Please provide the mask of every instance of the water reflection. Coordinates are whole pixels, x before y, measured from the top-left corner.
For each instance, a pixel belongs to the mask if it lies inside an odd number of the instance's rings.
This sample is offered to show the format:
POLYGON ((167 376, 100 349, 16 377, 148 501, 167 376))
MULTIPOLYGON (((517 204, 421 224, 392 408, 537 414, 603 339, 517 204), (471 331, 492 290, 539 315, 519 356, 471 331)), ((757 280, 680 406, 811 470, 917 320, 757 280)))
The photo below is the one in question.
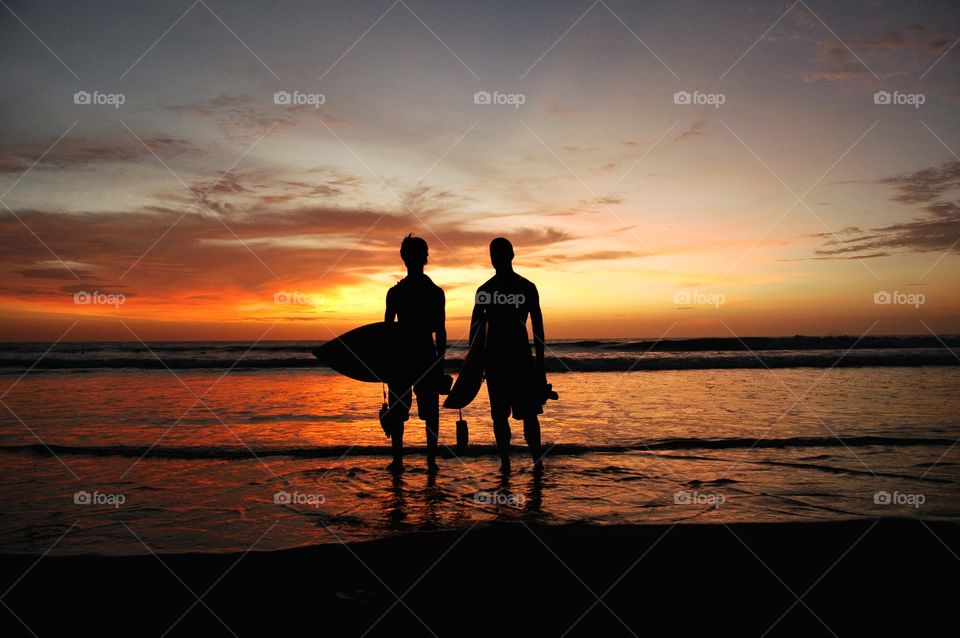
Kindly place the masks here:
POLYGON ((391 483, 390 487, 387 491, 384 501, 385 524, 387 529, 392 530, 396 530, 403 529, 407 516, 407 505, 404 493, 404 475, 401 473, 390 473, 391 479, 391 483))
POLYGON ((444 506, 451 498, 457 498, 456 493, 447 493, 442 482, 438 484, 436 473, 414 474, 407 472, 399 474, 391 474, 389 487, 384 490, 381 504, 386 528, 394 531, 416 529, 427 530, 443 528, 444 506), (422 488, 415 487, 422 480, 422 488))

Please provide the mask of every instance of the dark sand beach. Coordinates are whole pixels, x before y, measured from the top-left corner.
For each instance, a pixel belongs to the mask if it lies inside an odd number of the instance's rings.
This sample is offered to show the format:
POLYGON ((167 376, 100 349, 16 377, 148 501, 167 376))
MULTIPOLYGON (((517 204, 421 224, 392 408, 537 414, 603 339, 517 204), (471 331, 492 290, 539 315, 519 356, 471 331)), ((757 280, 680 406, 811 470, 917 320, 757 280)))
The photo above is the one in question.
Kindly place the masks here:
MULTIPOLYGON (((486 524, 469 529, 413 533, 367 542, 243 554, 183 554, 103 556, 3 555, 4 603, 38 635, 167 636, 372 636, 529 635, 533 636, 766 635, 928 635, 948 631, 955 621, 953 609, 960 586, 960 525, 893 518, 809 523, 706 525, 691 524, 622 526, 486 524)), ((4 636, 32 635, 8 613, 4 636)))

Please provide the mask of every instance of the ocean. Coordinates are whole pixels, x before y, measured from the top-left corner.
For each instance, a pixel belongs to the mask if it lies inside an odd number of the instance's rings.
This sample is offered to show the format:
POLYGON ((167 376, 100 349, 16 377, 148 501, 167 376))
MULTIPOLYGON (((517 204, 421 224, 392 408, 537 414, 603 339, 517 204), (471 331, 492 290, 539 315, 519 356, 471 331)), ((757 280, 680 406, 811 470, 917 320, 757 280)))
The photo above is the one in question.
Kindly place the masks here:
MULTIPOLYGON (((561 399, 548 403, 541 421, 547 456, 543 475, 532 474, 525 451, 518 447, 510 477, 500 477, 485 391, 462 413, 470 428, 471 446, 464 455, 454 454, 456 411, 441 411, 441 472, 434 477, 424 472, 424 432, 418 420, 407 423, 408 471, 397 477, 384 471, 391 451, 377 421, 382 387, 345 378, 319 365, 308 352, 320 342, 82 343, 0 345, 0 484, 0 552, 42 553, 70 527, 56 546, 56 553, 130 554, 148 550, 218 552, 272 549, 375 538, 417 530, 454 529, 491 521, 527 520, 545 524, 629 524, 707 522, 777 522, 890 516, 959 521, 960 360, 955 352, 960 339, 909 337, 652 340, 573 340, 552 342, 547 347, 549 378, 561 399)), ((456 373, 464 344, 452 345, 447 366, 456 373)), ((514 423, 514 443, 522 447, 522 426, 514 423)))

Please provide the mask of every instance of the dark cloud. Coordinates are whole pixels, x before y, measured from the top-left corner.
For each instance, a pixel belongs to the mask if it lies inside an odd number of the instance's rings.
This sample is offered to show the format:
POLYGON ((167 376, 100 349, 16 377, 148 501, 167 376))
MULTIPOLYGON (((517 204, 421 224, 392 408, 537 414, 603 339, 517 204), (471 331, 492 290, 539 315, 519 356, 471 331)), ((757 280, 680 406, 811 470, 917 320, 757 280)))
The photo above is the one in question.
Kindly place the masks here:
POLYGON ((867 52, 876 54, 901 53, 906 51, 918 56, 938 56, 944 52, 954 39, 941 32, 932 33, 920 23, 914 23, 901 30, 892 30, 873 38, 863 38, 856 40, 857 45, 867 52))
POLYGON ((257 206, 284 207, 314 203, 319 200, 329 200, 352 193, 365 182, 359 178, 349 175, 338 169, 319 168, 307 172, 302 179, 292 180, 282 178, 267 169, 246 172, 234 171, 222 172, 211 178, 192 182, 189 186, 190 195, 181 191, 169 195, 169 199, 186 204, 198 202, 211 211, 222 214, 245 211, 257 206))
POLYGON ((210 119, 216 128, 227 140, 251 144, 268 132, 275 133, 295 125, 296 119, 283 114, 268 113, 260 109, 252 108, 230 108, 207 112, 203 111, 194 111, 194 115, 210 119))
POLYGON ((332 115, 323 110, 309 106, 279 106, 271 104, 273 97, 259 101, 246 94, 223 94, 213 98, 182 104, 170 105, 168 109, 179 114, 211 122, 216 130, 227 140, 248 143, 252 143, 269 131, 271 135, 314 118, 319 119, 331 126, 345 126, 354 124, 352 120, 332 115))
POLYGON ((818 39, 815 61, 820 68, 819 70, 805 73, 803 77, 807 81, 825 80, 830 81, 873 78, 872 73, 845 45, 831 35, 818 39))
POLYGON ((886 256, 889 251, 922 252, 947 250, 954 246, 960 237, 960 201, 948 198, 957 196, 960 189, 960 161, 951 161, 940 166, 881 179, 877 182, 891 187, 895 194, 889 199, 898 203, 921 206, 922 217, 891 225, 864 230, 854 227, 847 228, 835 234, 821 233, 814 236, 826 240, 823 248, 816 251, 817 257, 826 259, 867 258, 886 256))
POLYGON ((185 154, 196 155, 200 152, 188 141, 172 137, 156 136, 143 138, 143 144, 132 136, 106 139, 65 138, 55 145, 56 138, 47 138, 17 143, 7 143, 0 151, 0 173, 21 173, 27 170, 43 155, 43 160, 35 168, 42 170, 73 168, 110 163, 124 163, 151 157, 151 150, 163 159, 185 154))
POLYGON ((449 211, 455 205, 464 201, 462 197, 448 190, 427 186, 417 186, 401 193, 401 209, 419 217, 449 211))
POLYGON ((613 261, 632 258, 649 256, 649 253, 632 251, 605 250, 574 254, 559 254, 546 257, 543 260, 549 263, 570 262, 601 261, 613 261))
POLYGON ((788 19, 768 36, 769 41, 805 42, 815 37, 815 51, 813 61, 817 68, 802 74, 805 81, 875 81, 873 73, 882 79, 900 76, 929 67, 956 39, 956 28, 949 25, 930 27, 915 23, 904 26, 899 25, 874 35, 833 34, 802 3, 791 10, 788 19))
MULTIPOLYGON (((13 270, 13 272, 29 279, 45 279, 62 280, 67 273, 63 266, 50 266, 46 267, 28 268, 18 270, 13 270)), ((97 279, 96 275, 88 271, 77 268, 72 268, 73 273, 81 280, 93 280, 97 279)))
POLYGON ((332 127, 353 127, 358 126, 357 122, 353 119, 334 115, 328 111, 309 106, 296 106, 294 107, 284 107, 285 111, 307 119, 318 119, 332 127))
MULTIPOLYGON (((170 201, 131 212, 68 212, 18 209, 17 216, 76 273, 56 264, 44 247, 11 215, 0 215, 0 278, 0 295, 22 298, 63 300, 77 290, 121 291, 137 290, 139 303, 197 307, 212 303, 229 305, 248 298, 269 299, 276 290, 364 284, 400 267, 397 252, 401 238, 410 232, 425 238, 430 245, 431 264, 453 266, 487 266, 487 243, 496 235, 507 234, 524 256, 555 251, 556 245, 572 238, 559 229, 523 227, 496 231, 475 226, 454 211, 415 204, 425 198, 433 203, 453 195, 444 191, 417 189, 396 210, 316 205, 280 209, 264 204, 261 191, 275 186, 245 181, 238 175, 227 175, 209 194, 211 207, 220 217, 190 207, 187 202, 170 201), (223 200, 239 195, 239 201, 226 205, 223 200)), ((305 191, 316 186, 305 180, 305 191)))
POLYGON ((883 184, 893 187, 898 193, 891 199, 906 204, 917 204, 930 202, 939 198, 949 191, 960 189, 960 161, 950 161, 940 167, 934 167, 899 176, 895 176, 879 180, 883 184))

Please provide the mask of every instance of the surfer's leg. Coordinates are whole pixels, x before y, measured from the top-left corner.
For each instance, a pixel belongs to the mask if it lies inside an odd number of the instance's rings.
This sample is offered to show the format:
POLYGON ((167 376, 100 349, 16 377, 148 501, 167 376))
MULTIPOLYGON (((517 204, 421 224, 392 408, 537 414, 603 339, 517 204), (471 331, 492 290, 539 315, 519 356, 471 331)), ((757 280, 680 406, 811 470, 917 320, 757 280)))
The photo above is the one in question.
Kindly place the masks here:
POLYGON ((437 470, 436 453, 438 441, 439 423, 439 395, 431 377, 414 387, 417 403, 418 417, 424 421, 426 434, 427 458, 427 466, 429 470, 437 470))
POLYGON ((542 467, 541 433, 539 421, 536 415, 531 415, 523 419, 524 427, 524 437, 532 456, 535 468, 542 467))
POLYGON ((427 463, 428 469, 433 470, 437 469, 436 458, 436 454, 438 442, 439 419, 429 419, 425 421, 427 452, 427 463))
POLYGON ((509 449, 512 436, 508 417, 499 417, 494 419, 493 423, 495 438, 500 456, 501 460, 501 471, 508 472, 510 469, 510 464, 509 449))
POLYGON ((511 438, 509 418, 511 412, 510 393, 510 379, 492 367, 487 369, 486 374, 487 387, 495 437, 501 461, 500 472, 510 472, 510 465, 509 449, 511 438))
POLYGON ((401 422, 394 426, 393 434, 391 436, 393 461, 387 468, 395 471, 401 469, 403 465, 403 440, 404 424, 401 422))
POLYGON ((388 384, 390 409, 389 416, 391 423, 391 438, 393 459, 388 468, 392 471, 400 471, 403 467, 403 438, 405 422, 409 417, 412 388, 408 386, 388 384))

